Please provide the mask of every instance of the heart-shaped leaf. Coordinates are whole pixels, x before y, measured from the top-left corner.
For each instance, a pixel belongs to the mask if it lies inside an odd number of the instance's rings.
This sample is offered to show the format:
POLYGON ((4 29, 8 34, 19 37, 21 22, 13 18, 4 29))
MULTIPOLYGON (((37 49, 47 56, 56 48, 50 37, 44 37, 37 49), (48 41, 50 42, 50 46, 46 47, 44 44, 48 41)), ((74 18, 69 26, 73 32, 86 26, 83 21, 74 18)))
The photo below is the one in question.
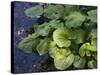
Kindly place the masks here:
POLYGON ((60 47, 69 47, 71 43, 71 42, 72 41, 68 40, 69 36, 69 34, 66 30, 65 28, 60 28, 58 29, 53 32, 53 39, 56 44, 60 47))
POLYGON ((54 63, 56 68, 60 70, 63 70, 69 68, 72 64, 74 60, 74 56, 75 55, 71 54, 70 55, 66 57, 67 56, 62 55, 58 56, 59 57, 54 58, 54 63))

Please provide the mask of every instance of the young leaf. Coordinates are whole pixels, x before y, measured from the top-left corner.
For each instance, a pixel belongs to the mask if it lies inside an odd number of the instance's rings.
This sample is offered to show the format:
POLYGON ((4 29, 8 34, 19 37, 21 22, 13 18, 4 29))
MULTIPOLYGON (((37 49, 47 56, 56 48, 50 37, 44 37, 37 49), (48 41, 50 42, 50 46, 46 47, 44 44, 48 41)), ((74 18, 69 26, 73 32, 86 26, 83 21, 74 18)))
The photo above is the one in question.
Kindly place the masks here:
POLYGON ((43 14, 43 9, 41 5, 37 5, 35 6, 30 8, 26 10, 25 9, 25 14, 30 17, 35 17, 40 15, 43 14))
POLYGON ((69 28, 74 27, 75 28, 81 26, 84 21, 85 21, 86 17, 86 16, 79 12, 72 12, 67 16, 65 18, 66 23, 65 21, 66 28, 67 27, 69 28))
POLYGON ((91 42, 90 46, 87 47, 88 50, 94 52, 98 51, 97 50, 97 40, 96 39, 92 39, 91 42))
POLYGON ((56 41, 56 44, 60 47, 69 47, 71 43, 71 42, 72 41, 68 40, 69 36, 69 34, 66 30, 65 28, 60 28, 56 30, 53 32, 53 39, 55 43, 56 41))
POLYGON ((50 57, 55 58, 56 53, 60 50, 59 49, 54 41, 53 40, 50 44, 50 47, 48 51, 49 51, 49 53, 50 57))
POLYGON ((92 45, 88 46, 87 50, 94 52, 97 50, 96 45, 92 45))
POLYGON ((72 64, 74 60, 74 56, 75 55, 71 54, 70 55, 66 57, 67 56, 62 55, 58 56, 59 57, 54 58, 54 64, 57 69, 62 70, 69 68, 72 64))
POLYGON ((57 47, 55 42, 51 42, 51 45, 49 51, 49 55, 53 58, 59 57, 60 55, 69 56, 67 55, 71 54, 71 52, 69 48, 61 48, 57 47))
POLYGON ((90 56, 90 52, 94 52, 98 49, 96 49, 96 44, 85 43, 80 47, 79 52, 80 56, 85 56, 87 50, 87 53, 89 50, 89 54, 90 56))
POLYGON ((86 56, 90 57, 91 55, 91 51, 87 50, 86 52, 86 56))
POLYGON ((85 56, 87 48, 90 44, 88 43, 83 44, 79 49, 79 52, 80 56, 83 56, 81 57, 85 56))
POLYGON ((58 56, 62 55, 66 57, 71 54, 71 50, 68 48, 59 48, 55 55, 55 58, 60 57, 58 56))

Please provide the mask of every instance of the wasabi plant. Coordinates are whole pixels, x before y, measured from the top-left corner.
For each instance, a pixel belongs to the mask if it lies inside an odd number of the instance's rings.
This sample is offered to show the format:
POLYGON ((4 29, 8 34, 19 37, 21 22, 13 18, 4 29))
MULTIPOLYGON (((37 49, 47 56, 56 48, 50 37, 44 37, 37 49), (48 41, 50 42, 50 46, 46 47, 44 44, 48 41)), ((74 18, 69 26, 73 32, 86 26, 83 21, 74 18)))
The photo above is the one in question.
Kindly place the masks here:
POLYGON ((48 20, 49 21, 45 21, 45 19, 41 24, 33 25, 33 28, 31 28, 35 31, 31 33, 33 34, 29 34, 26 38, 22 39, 18 46, 19 48, 25 52, 30 53, 34 52, 34 50, 38 52, 40 56, 41 55, 48 54, 54 61, 54 65, 56 69, 60 70, 64 70, 70 68, 72 65, 72 68, 80 69, 89 68, 97 68, 97 8, 94 6, 85 6, 67 5, 58 5, 54 4, 40 5, 40 4, 33 7, 29 8, 25 10, 25 14, 29 17, 33 18, 34 17, 40 17, 42 16, 48 20))

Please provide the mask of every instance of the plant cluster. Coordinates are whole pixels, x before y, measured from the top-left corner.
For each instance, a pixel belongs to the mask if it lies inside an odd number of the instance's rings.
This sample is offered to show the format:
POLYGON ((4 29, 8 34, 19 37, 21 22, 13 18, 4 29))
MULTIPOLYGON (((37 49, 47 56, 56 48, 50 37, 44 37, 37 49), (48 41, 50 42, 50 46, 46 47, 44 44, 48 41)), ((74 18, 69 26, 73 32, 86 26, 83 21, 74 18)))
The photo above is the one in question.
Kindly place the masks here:
POLYGON ((40 54, 38 55, 43 55, 47 53, 48 53, 51 58, 53 58, 55 67, 56 69, 63 70, 67 69, 71 66, 74 66, 72 67, 80 69, 83 68, 96 68, 97 66, 97 8, 92 6, 85 6, 67 5, 60 5, 52 4, 48 4, 46 5, 37 5, 26 10, 25 9, 25 14, 29 17, 38 17, 40 18, 41 16, 45 18, 47 20, 44 20, 41 24, 35 25, 33 25, 33 30, 35 31, 31 34, 30 34, 19 43, 18 47, 22 50, 28 53, 31 52, 33 52, 34 49, 36 51, 40 54))

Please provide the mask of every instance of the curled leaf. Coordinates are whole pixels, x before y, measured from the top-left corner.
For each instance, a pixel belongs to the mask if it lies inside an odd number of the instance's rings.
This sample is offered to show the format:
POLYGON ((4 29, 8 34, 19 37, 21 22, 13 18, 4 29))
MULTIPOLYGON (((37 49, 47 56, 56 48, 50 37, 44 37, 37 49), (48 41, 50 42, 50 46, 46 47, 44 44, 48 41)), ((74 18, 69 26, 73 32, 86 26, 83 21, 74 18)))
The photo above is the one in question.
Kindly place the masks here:
POLYGON ((87 48, 87 47, 89 44, 90 43, 86 43, 84 44, 79 48, 79 52, 80 56, 85 56, 87 48))
POLYGON ((87 43, 85 43, 79 48, 79 52, 80 56, 85 56, 85 54, 91 56, 89 55, 91 55, 91 52, 95 52, 97 49, 96 48, 96 44, 92 43, 94 44, 87 43), (87 53, 88 54, 86 54, 86 53, 87 53))
POLYGON ((88 49, 86 52, 86 56, 89 56, 90 58, 91 54, 91 53, 88 49))

